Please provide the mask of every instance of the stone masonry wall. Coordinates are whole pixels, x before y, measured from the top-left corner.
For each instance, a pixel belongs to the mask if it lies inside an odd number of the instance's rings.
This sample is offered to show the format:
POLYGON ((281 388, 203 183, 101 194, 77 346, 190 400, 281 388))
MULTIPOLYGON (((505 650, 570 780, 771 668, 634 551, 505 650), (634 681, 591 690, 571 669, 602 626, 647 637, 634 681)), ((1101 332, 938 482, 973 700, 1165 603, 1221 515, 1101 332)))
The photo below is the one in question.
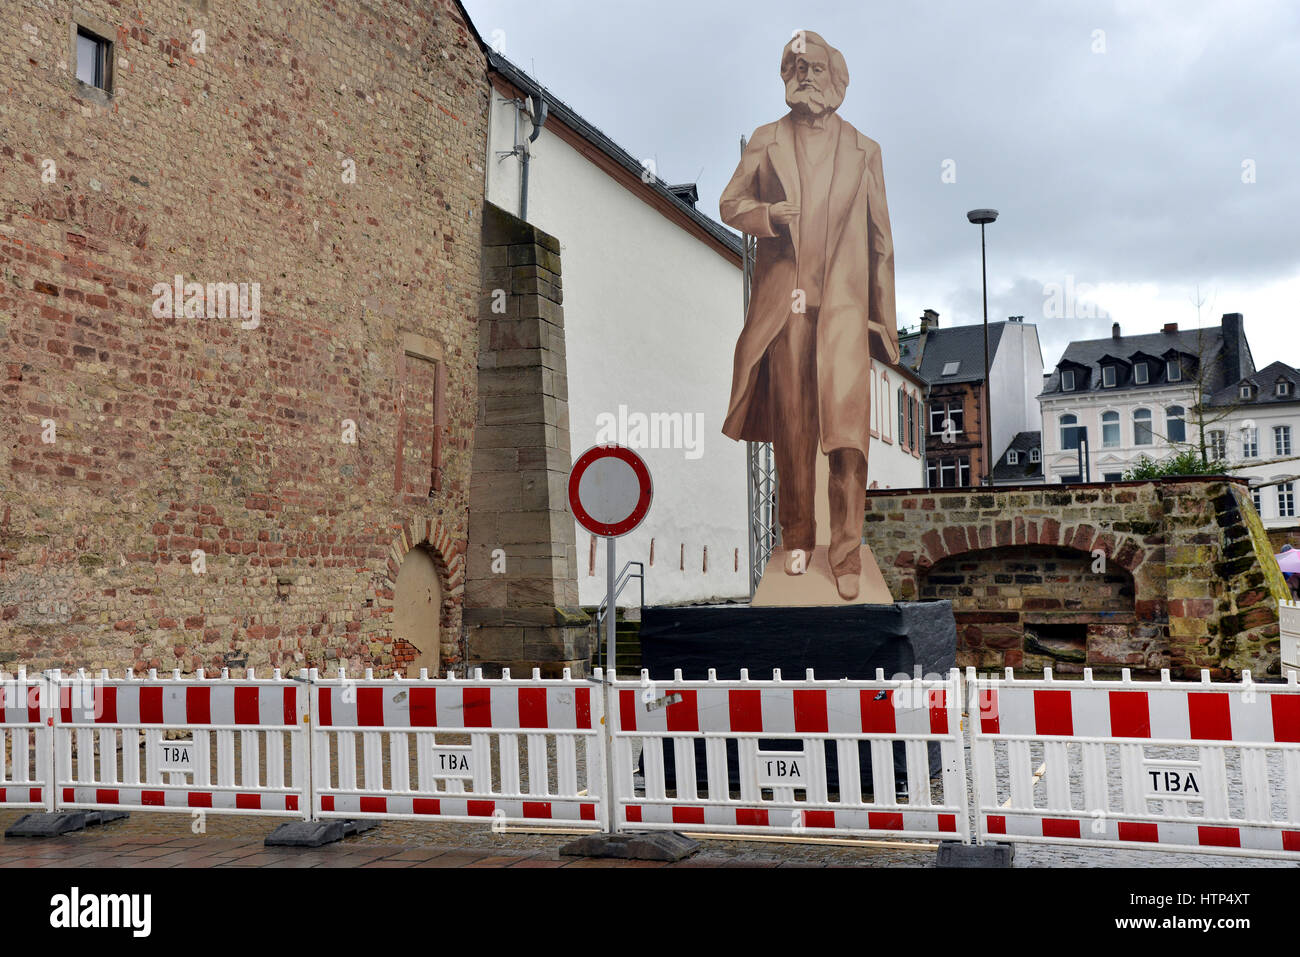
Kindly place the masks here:
MULTIPOLYGON (((1068 486, 1030 486, 944 491, 868 491, 864 534, 896 599, 910 600, 941 587, 928 577, 957 571, 978 576, 1007 574, 1001 563, 1043 559, 1042 548, 1076 555, 1096 568, 1100 588, 1132 581, 1131 611, 1078 586, 1075 567, 1034 582, 996 581, 997 593, 978 595, 969 581, 947 583, 972 589, 954 613, 967 615, 966 626, 1012 625, 1023 630, 1025 600, 1061 602, 1060 611, 1088 626, 1084 664, 1104 669, 1128 666, 1147 671, 1165 667, 1192 677, 1204 668, 1221 677, 1249 669, 1259 677, 1279 675, 1278 601, 1288 595, 1244 481, 1207 477, 1165 481, 1068 486), (1014 608, 1016 620, 976 621, 970 615, 1006 614, 1014 608)), ((982 634, 968 633, 961 663, 989 667, 1033 667, 1043 662, 1001 632, 993 643, 982 640, 982 634)), ((1049 623, 1051 608, 1038 607, 1037 619, 1049 623)))
POLYGON ((476 381, 476 323, 488 88, 484 50, 451 0, 367 2, 80 0, 76 3, 0 4, 0 390, 0 667, 196 667, 372 665, 382 672, 411 660, 417 649, 391 640, 393 580, 404 551, 427 541, 443 578, 442 661, 457 661, 476 381), (216 304, 186 292, 192 311, 168 316, 154 287, 180 274, 187 282, 259 284, 258 318, 214 316, 216 304), (114 44, 114 88, 110 98, 77 82, 72 54, 73 17, 114 44))
POLYGON ((586 615, 579 608, 573 516, 568 506, 567 484, 571 466, 560 247, 558 240, 488 203, 483 222, 484 272, 479 329, 479 408, 475 434, 465 619, 469 663, 491 674, 510 667, 517 674, 538 666, 546 676, 558 676, 565 667, 584 674, 590 657, 586 615))

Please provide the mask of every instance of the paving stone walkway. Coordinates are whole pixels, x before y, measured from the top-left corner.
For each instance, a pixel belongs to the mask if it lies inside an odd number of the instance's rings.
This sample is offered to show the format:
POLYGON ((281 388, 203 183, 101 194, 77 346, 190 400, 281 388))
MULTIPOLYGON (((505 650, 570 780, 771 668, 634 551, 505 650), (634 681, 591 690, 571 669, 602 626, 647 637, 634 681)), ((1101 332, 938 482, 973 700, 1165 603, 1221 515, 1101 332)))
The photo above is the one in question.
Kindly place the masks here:
MULTIPOLYGON (((472 867, 476 868, 703 867, 934 867, 934 845, 851 846, 703 840, 698 854, 675 864, 570 858, 559 855, 559 848, 573 837, 550 834, 493 833, 489 828, 463 824, 387 822, 370 831, 320 849, 266 848, 262 842, 277 822, 261 817, 212 815, 205 821, 206 833, 193 834, 189 815, 135 812, 128 819, 51 839, 0 838, 0 867, 472 867)), ((1199 855, 1047 845, 1017 847, 1014 867, 1295 867, 1293 862, 1199 855)), ((0 811, 0 832, 20 817, 23 812, 0 811)))

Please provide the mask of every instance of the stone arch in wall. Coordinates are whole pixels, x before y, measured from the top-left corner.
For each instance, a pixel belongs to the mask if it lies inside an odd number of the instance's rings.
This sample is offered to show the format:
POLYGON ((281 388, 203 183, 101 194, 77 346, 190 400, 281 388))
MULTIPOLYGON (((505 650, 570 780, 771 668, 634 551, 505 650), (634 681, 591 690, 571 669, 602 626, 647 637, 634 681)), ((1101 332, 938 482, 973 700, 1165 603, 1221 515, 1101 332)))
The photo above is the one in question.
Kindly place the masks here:
POLYGON ((395 670, 412 677, 423 667, 434 673, 454 662, 454 650, 459 644, 458 625, 464 590, 464 560, 461 548, 438 518, 410 520, 391 545, 385 585, 385 596, 392 604, 387 609, 395 670))
MULTIPOLYGON (((967 550, 944 558, 920 571, 918 585, 920 600, 951 600, 957 628, 959 663, 992 668, 1007 666, 1037 671, 1046 665, 1061 673, 1080 672, 1084 666, 1108 663, 1108 647, 1129 643, 1136 626, 1136 585, 1132 573, 1118 563, 1102 559, 1094 553, 1060 545, 1036 544, 967 550)), ((1145 660, 1126 663, 1145 666, 1145 660)))

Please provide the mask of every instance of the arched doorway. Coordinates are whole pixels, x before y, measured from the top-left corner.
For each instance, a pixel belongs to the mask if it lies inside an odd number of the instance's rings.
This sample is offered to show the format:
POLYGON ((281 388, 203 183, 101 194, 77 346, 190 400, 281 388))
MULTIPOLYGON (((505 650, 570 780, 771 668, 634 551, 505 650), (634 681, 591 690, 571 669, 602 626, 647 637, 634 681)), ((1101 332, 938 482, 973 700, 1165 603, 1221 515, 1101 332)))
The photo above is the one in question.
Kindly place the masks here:
POLYGON ((405 640, 416 649, 416 656, 409 669, 409 677, 418 675, 418 669, 424 667, 436 674, 439 667, 440 635, 440 622, 442 607, 442 587, 433 555, 426 548, 416 547, 407 552, 402 562, 394 585, 393 640, 405 640))

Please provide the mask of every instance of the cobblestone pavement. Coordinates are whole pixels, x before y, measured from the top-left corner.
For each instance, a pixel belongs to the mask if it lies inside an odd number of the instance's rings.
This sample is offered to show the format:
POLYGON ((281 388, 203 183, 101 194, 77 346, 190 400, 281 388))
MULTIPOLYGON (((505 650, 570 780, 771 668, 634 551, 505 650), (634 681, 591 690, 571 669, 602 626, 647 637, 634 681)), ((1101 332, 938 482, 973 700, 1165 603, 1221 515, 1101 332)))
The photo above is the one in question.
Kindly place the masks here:
MULTIPOLYGON (((188 814, 134 813, 125 820, 52 839, 13 838, 0 840, 0 867, 219 867, 233 866, 304 867, 588 867, 597 866, 664 867, 816 867, 839 866, 876 867, 934 867, 934 846, 850 846, 703 840, 698 854, 674 865, 565 858, 558 849, 573 837, 548 834, 493 833, 488 827, 448 823, 385 822, 370 831, 320 849, 265 848, 262 841, 277 822, 263 817, 209 815, 205 834, 194 835, 188 814)), ((1216 856, 1044 845, 1020 845, 1015 852, 1015 867, 1263 867, 1295 866, 1289 862, 1216 856)), ((0 812, 0 828, 8 828, 23 812, 0 812)))

